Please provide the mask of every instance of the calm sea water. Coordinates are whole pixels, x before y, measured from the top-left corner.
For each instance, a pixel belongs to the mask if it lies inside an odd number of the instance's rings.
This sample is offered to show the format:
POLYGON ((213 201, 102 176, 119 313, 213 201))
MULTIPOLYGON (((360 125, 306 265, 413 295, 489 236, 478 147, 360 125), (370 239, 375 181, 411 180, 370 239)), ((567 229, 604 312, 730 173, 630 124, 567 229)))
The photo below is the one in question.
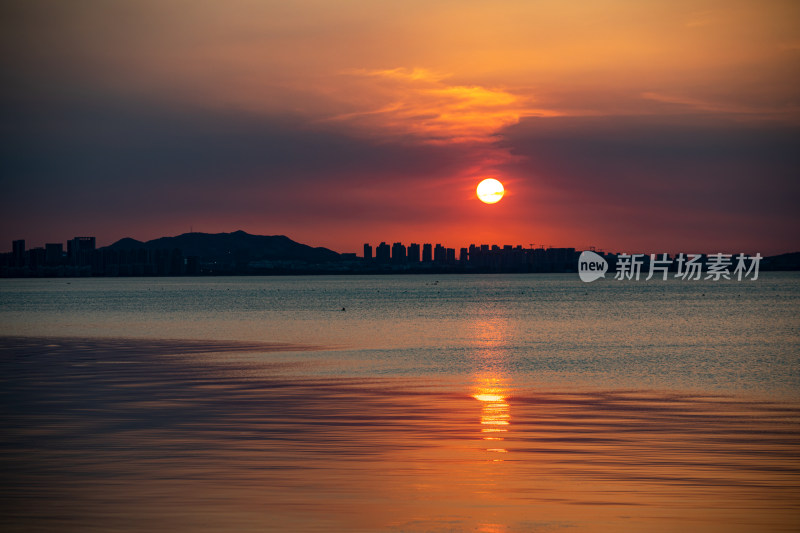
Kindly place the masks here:
POLYGON ((0 335, 255 341, 316 345, 320 351, 292 357, 321 363, 307 371, 345 376, 375 376, 455 377, 455 387, 477 372, 503 373, 515 386, 558 386, 604 388, 650 388, 800 396, 800 275, 765 273, 756 282, 618 281, 580 282, 575 275, 551 275, 234 278, 4 280, 0 285, 0 335))
POLYGON ((601 281, 586 285, 572 275, 433 276, 0 280, 0 472, 0 526, 3 530, 144 531, 632 531, 797 531, 800 517, 800 274, 764 273, 757 282, 601 281))

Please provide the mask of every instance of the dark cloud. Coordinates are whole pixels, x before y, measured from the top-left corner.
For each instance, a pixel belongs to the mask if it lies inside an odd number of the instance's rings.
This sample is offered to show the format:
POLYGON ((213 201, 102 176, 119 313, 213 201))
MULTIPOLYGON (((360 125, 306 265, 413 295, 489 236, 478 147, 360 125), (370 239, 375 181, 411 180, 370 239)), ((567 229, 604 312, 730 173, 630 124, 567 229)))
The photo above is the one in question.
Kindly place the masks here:
POLYGON ((464 158, 458 149, 397 142, 391 144, 348 135, 345 131, 314 129, 301 117, 263 115, 241 111, 200 109, 138 101, 115 101, 99 98, 62 98, 57 100, 20 102, 3 110, 2 156, 4 163, 4 189, 12 195, 55 194, 65 191, 93 190, 108 203, 121 195, 145 191, 166 193, 184 188, 205 189, 214 196, 216 190, 272 186, 289 192, 293 189, 335 183, 366 187, 375 179, 400 179, 411 181, 452 174, 463 164, 464 158))
POLYGON ((87 228, 97 234, 101 225, 112 240, 123 235, 137 234, 135 228, 148 220, 160 220, 169 228, 172 220, 213 220, 227 229, 250 220, 250 227, 274 227, 277 222, 325 226, 350 218, 369 225, 371 221, 401 221, 425 214, 425 200, 414 199, 412 191, 458 173, 472 156, 457 146, 432 146, 396 139, 390 142, 351 135, 337 124, 314 125, 301 116, 267 115, 237 110, 211 109, 61 90, 60 94, 47 97, 18 95, 3 109, 0 153, 4 166, 2 182, 4 240, 26 236, 48 234, 61 227, 87 228))
POLYGON ((663 237, 671 231, 674 237, 704 234, 708 244, 722 240, 731 241, 738 237, 749 242, 782 240, 785 249, 799 245, 800 223, 796 207, 800 186, 797 176, 800 160, 796 147, 800 144, 800 128, 780 123, 703 115, 666 117, 566 117, 525 119, 515 126, 506 129, 503 144, 518 157, 512 168, 515 174, 526 177, 526 185, 548 197, 550 213, 562 212, 564 223, 584 224, 617 236, 627 226, 629 233, 663 237), (597 224, 598 217, 606 222, 597 224))
POLYGON ((18 108, 4 112, 5 129, 3 151, 7 172, 12 176, 25 176, 48 181, 72 180, 89 185, 96 185, 106 180, 119 181, 131 178, 157 183, 165 179, 211 180, 236 174, 242 176, 256 173, 266 176, 289 173, 312 179, 325 179, 330 173, 361 175, 375 173, 414 176, 446 172, 459 164, 454 150, 407 144, 387 144, 350 136, 341 131, 321 131, 313 129, 302 118, 289 116, 265 116, 249 112, 185 108, 131 101, 95 101, 31 103, 28 109, 18 108))
POLYGON ((523 119, 521 123, 506 130, 504 144, 516 155, 525 156, 523 167, 537 169, 538 178, 556 188, 588 188, 593 191, 628 192, 625 196, 641 194, 643 199, 651 191, 663 188, 699 187, 720 192, 734 188, 772 189, 769 193, 779 199, 779 190, 796 187, 795 173, 800 159, 796 146, 800 140, 800 128, 776 123, 757 123, 702 117, 683 116, 679 117, 568 117, 523 119), (715 168, 726 169, 735 168, 736 172, 707 172, 715 168))

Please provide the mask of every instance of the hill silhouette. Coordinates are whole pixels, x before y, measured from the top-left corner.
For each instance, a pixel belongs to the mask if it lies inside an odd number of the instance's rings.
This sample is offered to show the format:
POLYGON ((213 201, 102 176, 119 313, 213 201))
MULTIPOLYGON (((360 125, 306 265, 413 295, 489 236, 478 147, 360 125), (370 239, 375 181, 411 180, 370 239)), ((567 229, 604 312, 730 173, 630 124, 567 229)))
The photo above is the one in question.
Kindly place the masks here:
POLYGON ((793 253, 788 253, 767 257, 763 261, 765 270, 787 271, 790 270, 800 270, 800 252, 791 252, 793 253))
POLYGON ((137 249, 160 250, 180 250, 185 257, 196 256, 202 261, 224 263, 265 260, 278 261, 303 261, 309 263, 322 263, 341 260, 340 254, 327 248, 309 246, 295 241, 283 235, 270 236, 252 235, 240 230, 230 233, 209 234, 196 232, 170 237, 163 237, 144 242, 129 238, 124 238, 105 248, 111 250, 130 250, 137 249))

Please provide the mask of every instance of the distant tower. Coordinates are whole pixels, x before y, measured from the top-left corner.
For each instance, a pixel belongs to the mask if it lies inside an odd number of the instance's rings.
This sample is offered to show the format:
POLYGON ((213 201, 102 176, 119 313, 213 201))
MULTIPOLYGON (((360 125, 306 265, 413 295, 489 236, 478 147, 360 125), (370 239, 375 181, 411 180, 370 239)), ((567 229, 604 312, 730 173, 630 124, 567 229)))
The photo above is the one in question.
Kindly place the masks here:
POLYGON ((481 256, 480 253, 480 248, 474 244, 470 244, 468 251, 468 258, 469 264, 475 266, 479 264, 481 256))
POLYGON ((377 247, 375 256, 378 263, 387 264, 390 262, 390 249, 389 245, 382 241, 377 247))
POLYGON ((368 243, 365 243, 363 249, 363 254, 364 260, 368 262, 372 260, 372 254, 373 250, 372 246, 368 243))
POLYGON ((45 245, 46 255, 46 264, 52 266, 61 264, 63 260, 63 243, 48 243, 45 245))
POLYGON ((71 264, 83 266, 89 264, 91 254, 95 249, 96 242, 95 237, 76 237, 67 242, 68 254, 71 264))
POLYGON ((432 255, 432 245, 429 243, 425 243, 424 245, 423 243, 422 257, 422 261, 427 263, 431 262, 433 258, 432 255))
POLYGON ((406 253, 406 248, 401 242, 397 242, 392 245, 391 254, 392 252, 392 262, 396 264, 404 264, 407 258, 406 253))
POLYGON ((419 263, 420 259, 420 245, 416 243, 411 243, 408 248, 407 251, 408 263, 419 263))
POLYGON ((25 266, 25 239, 12 241, 12 251, 13 262, 14 266, 20 268, 25 266))
POLYGON ((434 248, 434 262, 438 264, 445 264, 447 259, 447 255, 446 248, 440 244, 436 244, 434 248))

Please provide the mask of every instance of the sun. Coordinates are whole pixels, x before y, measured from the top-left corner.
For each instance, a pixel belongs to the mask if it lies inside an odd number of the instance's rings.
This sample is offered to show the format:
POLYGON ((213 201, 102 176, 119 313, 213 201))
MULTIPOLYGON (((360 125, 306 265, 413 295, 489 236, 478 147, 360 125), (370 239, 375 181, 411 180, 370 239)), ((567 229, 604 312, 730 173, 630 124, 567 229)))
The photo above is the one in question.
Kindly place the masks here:
POLYGON ((504 188, 501 182, 492 178, 488 178, 479 183, 476 190, 477 196, 482 202, 489 204, 497 203, 504 196, 504 188))

